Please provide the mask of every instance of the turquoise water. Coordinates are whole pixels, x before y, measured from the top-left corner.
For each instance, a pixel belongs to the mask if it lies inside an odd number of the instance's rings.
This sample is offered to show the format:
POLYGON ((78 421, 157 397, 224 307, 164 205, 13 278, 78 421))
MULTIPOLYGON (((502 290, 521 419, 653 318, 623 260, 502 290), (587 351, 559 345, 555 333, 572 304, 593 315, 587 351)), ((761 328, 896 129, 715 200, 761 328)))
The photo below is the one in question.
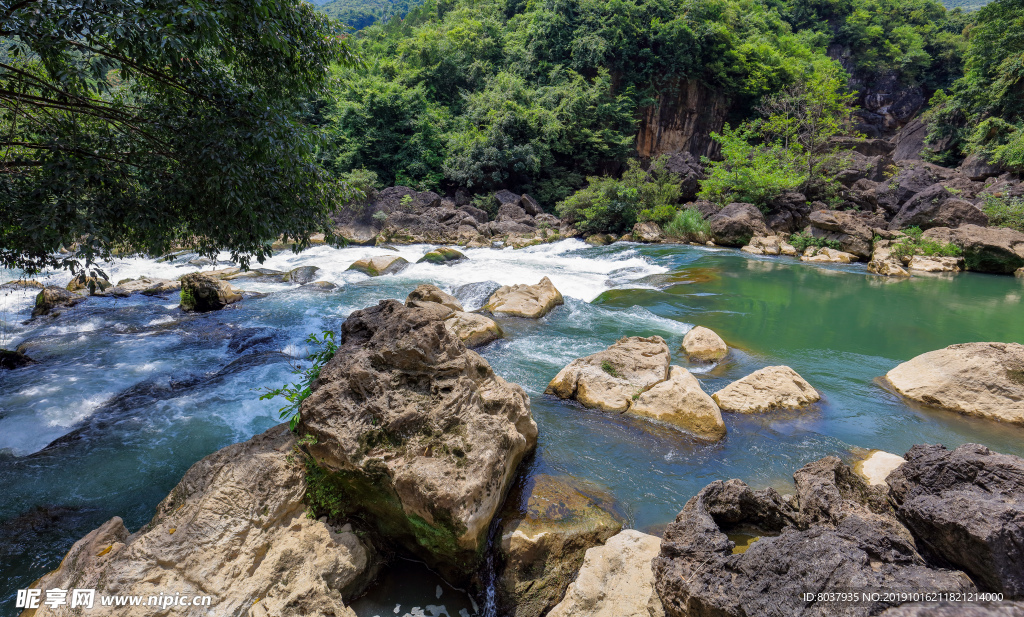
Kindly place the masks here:
MULTIPOLYGON (((540 430, 538 450, 525 471, 575 475, 606 488, 630 527, 657 533, 702 486, 715 479, 739 478, 756 487, 788 489, 794 469, 830 453, 846 457, 854 446, 903 453, 914 443, 982 443, 998 451, 1024 455, 1024 429, 908 406, 874 381, 897 364, 925 351, 968 341, 1024 342, 1021 280, 976 274, 895 280, 868 275, 862 266, 812 266, 787 258, 753 258, 735 251, 699 247, 619 245, 595 248, 574 240, 520 251, 469 250, 470 260, 454 266, 416 265, 399 274, 373 279, 345 270, 353 260, 385 249, 323 247, 276 257, 264 267, 320 266, 320 277, 345 287, 334 293, 310 293, 289 284, 238 282, 245 289, 267 293, 215 314, 184 316, 173 298, 92 299, 55 320, 23 324, 30 312, 32 293, 0 295, 0 345, 26 344, 40 364, 0 375, 0 615, 15 615, 13 593, 54 567, 75 540, 116 514, 134 531, 149 519, 155 506, 197 459, 227 444, 247 438, 276 423, 274 402, 258 401, 259 387, 287 382, 308 334, 338 327, 350 312, 386 298, 403 298, 419 283, 432 282, 452 292, 471 282, 534 283, 547 274, 566 297, 566 304, 541 321, 500 320, 507 337, 480 350, 499 374, 527 389, 540 430), (571 359, 598 351, 623 336, 658 334, 669 342, 676 363, 686 365, 677 349, 692 325, 710 326, 735 348, 714 370, 692 367, 708 393, 763 366, 786 363, 824 394, 822 403, 804 411, 725 417, 729 436, 713 445, 646 421, 589 410, 542 394, 547 382, 571 359)), ((441 604, 428 591, 403 589, 402 577, 391 575, 354 607, 361 617, 396 615, 441 604)), ((127 259, 108 266, 112 279, 143 275, 176 276, 198 268, 127 259)), ((472 607, 452 589, 444 597, 451 617, 472 607)), ((458 290, 472 309, 480 303, 481 291, 458 290)), ((411 262, 427 251, 427 246, 400 247, 411 262)), ((52 275, 53 283, 65 283, 68 275, 52 275)), ((423 573, 424 587, 437 586, 423 573)))

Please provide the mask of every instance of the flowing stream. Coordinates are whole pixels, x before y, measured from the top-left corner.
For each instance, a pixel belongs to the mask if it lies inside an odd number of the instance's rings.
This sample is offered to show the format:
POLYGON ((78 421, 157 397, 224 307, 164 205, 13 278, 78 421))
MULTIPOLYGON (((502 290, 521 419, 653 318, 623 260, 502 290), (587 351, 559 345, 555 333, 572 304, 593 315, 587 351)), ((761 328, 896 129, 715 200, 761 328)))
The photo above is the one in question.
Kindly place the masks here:
MULTIPOLYGON (((576 239, 520 250, 467 249, 469 260, 450 266, 415 264, 401 273, 373 279, 346 269, 356 259, 388 249, 315 247, 298 255, 284 252, 262 266, 282 271, 308 264, 322 268, 316 277, 342 286, 334 292, 311 292, 293 284, 235 280, 236 287, 264 293, 212 314, 185 315, 172 297, 93 298, 57 318, 28 322, 35 291, 0 291, 0 346, 24 345, 37 364, 0 375, 0 615, 15 615, 13 594, 55 566, 75 540, 116 514, 133 531, 141 527, 191 464, 223 446, 246 439, 277 423, 278 402, 258 400, 261 388, 293 381, 292 366, 307 353, 306 336, 339 326, 350 312, 388 298, 403 299, 417 285, 427 281, 457 294, 470 309, 478 308, 495 284, 533 283, 548 275, 567 301, 543 320, 499 319, 507 337, 479 350, 501 376, 526 388, 541 432, 538 448, 524 472, 575 476, 601 486, 613 496, 629 527, 657 533, 701 487, 716 479, 739 478, 757 488, 772 486, 787 492, 795 469, 826 454, 850 458, 852 448, 878 448, 902 454, 914 443, 982 443, 997 451, 1024 455, 1024 429, 910 406, 878 385, 875 380, 897 364, 926 351, 969 341, 1024 342, 1020 279, 976 274, 894 280, 867 274, 862 266, 813 266, 788 258, 756 258, 731 250, 671 245, 590 247, 576 239), (735 348, 724 363, 712 369, 692 367, 708 393, 765 365, 788 364, 824 394, 822 403, 806 410, 750 416, 725 415, 728 437, 715 445, 701 442, 670 428, 642 420, 590 410, 542 394, 547 383, 569 360, 601 350, 622 336, 657 334, 667 339, 677 364, 687 365, 678 350, 683 336, 695 324, 712 328, 735 348)), ((401 562, 353 606, 360 617, 476 614, 475 601, 417 565, 401 562)), ((141 276, 175 277, 201 268, 179 263, 127 258, 106 266, 112 280, 141 276)), ((414 263, 430 247, 409 245, 398 252, 414 263)), ((44 281, 63 286, 70 275, 56 272, 44 281)), ((0 270, 0 283, 20 273, 0 270)))

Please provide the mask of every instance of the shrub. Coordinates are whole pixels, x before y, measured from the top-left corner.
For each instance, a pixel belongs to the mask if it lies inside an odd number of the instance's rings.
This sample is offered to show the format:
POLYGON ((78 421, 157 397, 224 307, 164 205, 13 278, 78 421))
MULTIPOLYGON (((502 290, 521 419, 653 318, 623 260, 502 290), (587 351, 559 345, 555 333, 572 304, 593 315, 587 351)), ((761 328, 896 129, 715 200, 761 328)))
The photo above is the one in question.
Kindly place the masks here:
POLYGON ((387 212, 381 211, 377 211, 372 215, 372 219, 377 222, 383 224, 387 220, 388 216, 387 212))
POLYGON ((962 255, 962 250, 954 244, 944 244, 930 238, 922 237, 923 231, 918 227, 911 227, 903 230, 906 235, 890 248, 891 255, 901 261, 910 258, 915 255, 928 256, 949 256, 958 257, 962 255))
POLYGON ((803 253, 808 247, 829 248, 837 250, 841 250, 842 246, 840 242, 833 240, 829 240, 812 236, 801 232, 801 233, 792 234, 789 238, 789 242, 798 252, 803 253))
POLYGON ((638 220, 644 222, 650 221, 662 225, 672 221, 678 211, 675 205, 668 204, 661 204, 652 209, 645 209, 640 212, 638 216, 638 220))
POLYGON ((325 331, 319 338, 314 332, 305 341, 319 348, 306 357, 313 362, 306 370, 296 366, 292 373, 300 376, 299 382, 273 389, 266 388, 259 400, 267 400, 280 396, 284 396, 288 404, 279 409, 279 417, 283 420, 288 420, 290 429, 295 431, 300 419, 300 405, 311 393, 311 384, 318 378, 323 367, 335 354, 338 349, 333 331, 325 331))
POLYGON ((992 226, 1005 227, 1024 232, 1024 198, 1007 198, 985 195, 983 208, 992 226))
POLYGON ((703 159, 709 170, 709 177, 702 183, 699 197, 721 204, 725 204, 736 201, 754 204, 764 211, 768 210, 768 203, 779 194, 799 188, 808 179, 792 151, 779 144, 768 145, 751 143, 758 138, 747 128, 732 129, 727 125, 721 134, 713 133, 712 137, 721 145, 722 161, 703 159))
POLYGON ((664 226, 665 233, 671 237, 675 237, 697 242, 706 242, 711 239, 711 231, 710 224, 696 208, 685 208, 676 212, 672 220, 664 226))
POLYGON ((496 197, 492 194, 476 194, 472 199, 473 206, 486 212, 492 221, 497 215, 500 205, 496 197))

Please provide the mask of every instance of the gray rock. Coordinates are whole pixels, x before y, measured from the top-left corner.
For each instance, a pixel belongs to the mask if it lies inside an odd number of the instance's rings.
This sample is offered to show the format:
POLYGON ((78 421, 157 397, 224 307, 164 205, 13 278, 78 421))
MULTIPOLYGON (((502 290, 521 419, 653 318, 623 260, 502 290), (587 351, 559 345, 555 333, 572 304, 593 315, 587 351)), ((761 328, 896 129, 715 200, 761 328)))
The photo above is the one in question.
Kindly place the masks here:
POLYGON ((72 307, 86 299, 83 296, 55 286, 46 286, 36 297, 35 304, 32 313, 32 318, 49 314, 54 308, 63 307, 72 307))
POLYGON ((523 194, 521 198, 520 205, 528 215, 533 216, 544 214, 544 211, 536 200, 527 194, 523 194))
POLYGON ((889 224, 889 229, 896 230, 914 226, 926 229, 933 227, 958 227, 964 224, 987 226, 989 218, 982 211, 969 202, 959 199, 954 199, 952 195, 942 184, 936 183, 926 188, 909 199, 889 224))
POLYGON ((1024 266, 1024 233, 1007 228, 985 227, 969 224, 965 224, 955 229, 940 227, 933 228, 924 232, 924 237, 943 243, 953 243, 963 250, 965 263, 968 270, 993 273, 1012 274, 1019 268, 1024 266))
POLYGON ((998 166, 990 163, 989 164, 981 154, 974 153, 967 156, 958 169, 958 171, 970 179, 976 181, 982 181, 999 175, 1005 171, 998 166))
POLYGON ((726 206, 708 219, 716 243, 728 246, 745 246, 754 235, 770 235, 764 215, 755 205, 744 203, 733 203, 726 206))
POLYGON ((688 151, 684 150, 670 154, 665 166, 668 171, 679 176, 681 187, 680 199, 685 202, 695 199, 699 188, 699 184, 705 177, 703 166, 698 158, 688 151))
POLYGON ((302 285, 313 282, 316 278, 316 275, 320 268, 315 266, 302 266, 294 269, 289 272, 283 277, 285 281, 288 281, 302 285))
POLYGON ((929 169, 923 166, 902 168, 897 175, 887 181, 883 181, 879 183, 876 191, 877 203, 891 215, 896 215, 904 204, 914 196, 935 184, 938 180, 937 176, 929 169))
POLYGON ((494 292, 502 286, 498 283, 493 281, 482 281, 459 286, 452 291, 452 295, 464 306, 466 311, 475 311, 482 307, 494 292))
POLYGON ((855 255, 863 259, 870 258, 872 250, 873 229, 880 226, 884 227, 886 223, 885 219, 875 213, 825 210, 811 212, 809 218, 811 235, 829 241, 839 242, 841 250, 855 255))
POLYGON ((891 155, 894 161, 905 161, 922 160, 921 152, 924 148, 928 129, 927 125, 919 119, 914 119, 905 125, 893 138, 894 148, 891 155))

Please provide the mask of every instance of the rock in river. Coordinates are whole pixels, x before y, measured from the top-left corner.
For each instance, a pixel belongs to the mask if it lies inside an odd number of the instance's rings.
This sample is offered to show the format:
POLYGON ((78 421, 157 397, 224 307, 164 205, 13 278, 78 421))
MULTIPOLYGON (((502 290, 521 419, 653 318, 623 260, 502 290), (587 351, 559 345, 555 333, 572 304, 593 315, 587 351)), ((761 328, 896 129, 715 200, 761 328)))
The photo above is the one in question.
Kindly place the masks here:
POLYGON ((564 304, 563 296, 554 286, 548 277, 544 277, 537 285, 524 285, 504 286, 495 291, 488 300, 484 309, 494 313, 536 319, 544 316, 556 306, 564 304))
POLYGON ((50 314, 54 308, 63 307, 71 307, 83 301, 84 297, 76 293, 54 286, 47 286, 37 294, 34 307, 32 313, 32 318, 50 314))
POLYGON ((406 301, 406 306, 416 306, 420 303, 437 303, 456 311, 464 311, 463 306, 457 299, 434 285, 426 284, 421 284, 408 295, 406 301))
POLYGON ((526 392, 496 375, 484 359, 470 350, 443 324, 453 311, 433 302, 410 308, 390 299, 374 307, 352 313, 343 325, 339 351, 323 368, 302 408, 298 433, 314 440, 308 447, 319 473, 318 491, 373 524, 381 534, 457 581, 475 572, 487 540, 488 525, 504 498, 520 460, 536 445, 537 433, 526 392))
POLYGON ((493 320, 481 314, 457 311, 445 320, 445 324, 469 348, 481 346, 503 337, 504 333, 498 324, 493 320))
POLYGON ((193 312, 203 312, 219 310, 230 304, 239 301, 242 296, 226 281, 213 278, 202 273, 196 272, 181 277, 181 308, 186 311, 193 312))
MULTIPOLYGON (((295 455, 296 439, 284 424, 248 441, 222 449, 196 463, 158 507, 155 517, 137 533, 131 535, 117 516, 75 543, 59 567, 33 584, 39 589, 96 589, 97 594, 139 595, 145 598, 162 593, 212 597, 210 606, 174 606, 174 615, 198 617, 211 614, 262 617, 305 614, 355 617, 343 602, 359 593, 375 572, 374 550, 347 526, 339 529, 307 516, 303 498, 307 490, 301 459, 295 455)), ((144 613, 137 607, 103 608, 103 615, 125 617, 160 612, 150 607, 144 613)), ((55 610, 40 604, 35 617, 78 614, 65 605, 55 610)))
POLYGON ((729 348, 719 335, 710 329, 700 326, 696 326, 687 333, 683 339, 682 346, 689 360, 701 362, 717 362, 726 356, 729 348))
POLYGON ((549 384, 546 392, 564 399, 574 398, 586 407, 608 411, 623 412, 628 410, 634 398, 653 386, 668 379, 670 359, 669 347, 661 337, 625 337, 605 350, 573 361, 561 370, 549 384))
POLYGON ((358 260, 349 266, 348 270, 355 270, 373 277, 389 274, 393 274, 403 270, 410 264, 407 260, 399 256, 393 255, 382 255, 374 257, 358 260))
POLYGON ((671 366, 669 379, 655 385, 641 394, 630 406, 629 413, 652 418, 674 425, 698 436, 712 440, 718 440, 725 436, 726 429, 719 407, 711 397, 703 391, 697 379, 683 367, 671 366))
POLYGON ((820 400, 820 395, 808 382, 788 366, 768 366, 732 383, 711 396, 723 411, 745 413, 757 413, 779 408, 796 408, 820 400))
POLYGON ((964 343, 925 353, 899 365, 886 374, 885 379, 898 394, 922 404, 989 419, 1024 424, 1024 345, 1016 343, 994 343, 964 343))
POLYGON ((440 247, 425 254, 417 263, 429 263, 439 265, 451 265, 457 262, 467 259, 465 255, 459 251, 448 247, 440 247))

